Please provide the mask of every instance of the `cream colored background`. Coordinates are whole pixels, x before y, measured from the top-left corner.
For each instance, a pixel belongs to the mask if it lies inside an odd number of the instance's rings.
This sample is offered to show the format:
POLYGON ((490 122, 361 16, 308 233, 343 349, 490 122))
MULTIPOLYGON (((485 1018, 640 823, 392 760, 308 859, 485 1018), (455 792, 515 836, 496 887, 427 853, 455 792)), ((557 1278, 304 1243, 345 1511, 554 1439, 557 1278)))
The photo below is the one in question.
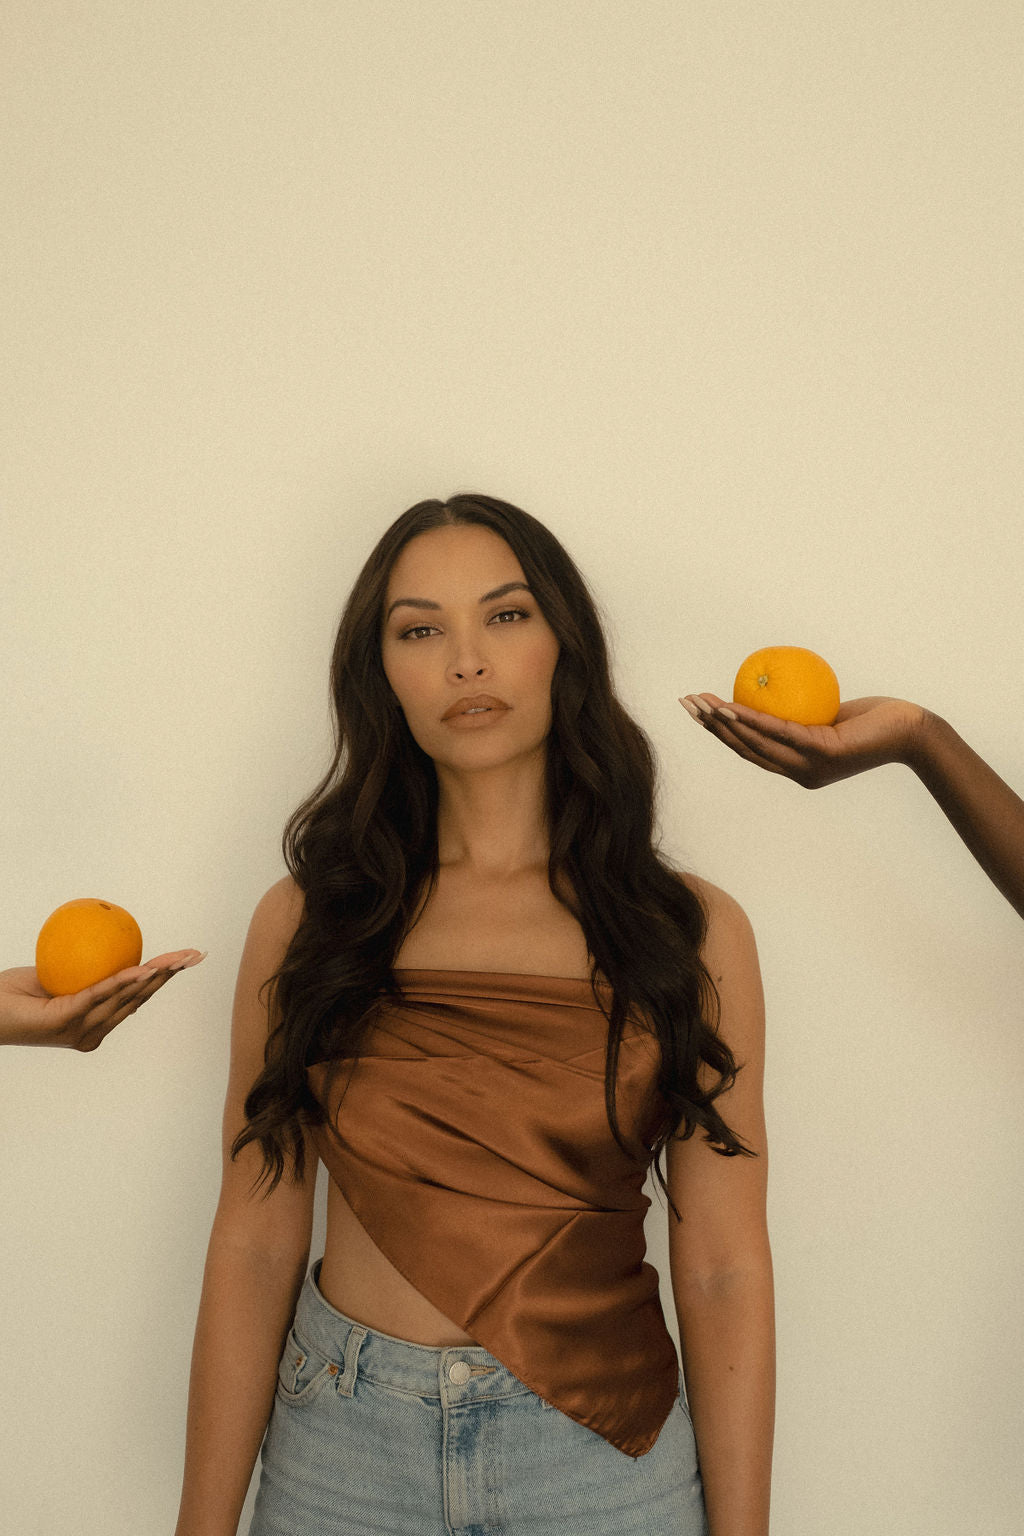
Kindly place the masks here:
MULTIPOLYGON (((936 708, 1018 789, 1024 782, 1020 721, 1020 7, 1010 0, 757 4, 752 0, 354 4, 8 0, 3 71, 3 372, 4 965, 31 963, 38 925, 64 899, 102 894, 137 914, 149 954, 190 944, 211 952, 91 1055, 10 1048, 3 1053, 2 1508, 21 1536, 171 1536, 179 1495, 192 1332, 220 1174, 219 1137, 234 978, 252 906, 283 870, 279 833, 326 763, 328 650, 349 585, 383 528, 412 501, 474 488, 524 505, 564 540, 604 606, 623 697, 658 747, 666 848, 740 899, 758 935, 769 1008, 768 1082, 780 1357, 773 1531, 779 1536, 1009 1536, 1021 1529, 1021 926, 911 773, 893 766, 813 795, 741 763, 696 728, 675 700, 687 690, 729 691, 738 661, 764 642, 805 643, 831 658, 847 696, 893 692, 936 708)), ((662 1204, 654 1200, 647 1228, 673 1332, 662 1204)), ((312 1258, 322 1252, 322 1188, 312 1258)))

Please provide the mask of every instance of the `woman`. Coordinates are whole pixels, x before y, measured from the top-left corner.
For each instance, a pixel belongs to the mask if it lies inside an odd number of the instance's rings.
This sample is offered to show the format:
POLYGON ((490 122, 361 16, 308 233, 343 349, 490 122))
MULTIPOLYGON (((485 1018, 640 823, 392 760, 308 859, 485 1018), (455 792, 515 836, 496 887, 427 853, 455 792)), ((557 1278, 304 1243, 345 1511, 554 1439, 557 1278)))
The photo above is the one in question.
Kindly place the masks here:
MULTIPOLYGON (((888 762, 908 765, 929 790, 978 863, 1020 916, 1024 917, 1024 802, 945 719, 915 703, 886 696, 845 701, 833 727, 807 727, 703 693, 679 699, 688 713, 740 757, 807 788, 818 788, 888 762)), ((184 949, 126 970, 72 997, 51 998, 41 987, 33 966, 0 971, 0 1043, 60 1046, 88 1052, 96 1049, 109 1032, 151 997, 174 973, 199 963, 206 954, 184 949)))
POLYGON ((473 1532, 757 1536, 767 1532, 774 1384, 772 1273, 766 1226, 762 992, 751 926, 735 901, 709 883, 673 870, 652 845, 655 769, 649 742, 615 698, 601 626, 581 574, 551 532, 522 510, 481 495, 414 505, 385 532, 356 580, 341 620, 330 668, 338 747, 327 775, 285 828, 286 875, 256 905, 238 972, 223 1137, 223 1182, 208 1252, 193 1355, 178 1536, 234 1534, 262 1441, 261 1474, 250 1536, 473 1532), (660 1310, 657 1273, 643 1260, 644 1181, 652 1161, 671 1204, 669 1250, 684 1372, 660 1310), (330 1172, 324 1256, 307 1273, 318 1154, 330 1172))

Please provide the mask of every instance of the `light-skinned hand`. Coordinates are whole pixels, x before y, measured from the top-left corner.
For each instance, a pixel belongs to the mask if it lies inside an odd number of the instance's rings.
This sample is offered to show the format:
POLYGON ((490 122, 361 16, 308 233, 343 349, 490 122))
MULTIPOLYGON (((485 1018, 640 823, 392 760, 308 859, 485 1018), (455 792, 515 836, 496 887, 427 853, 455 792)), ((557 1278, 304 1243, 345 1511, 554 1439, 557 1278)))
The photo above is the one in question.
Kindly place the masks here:
POLYGON ((42 988, 35 967, 17 967, 0 972, 0 1043, 64 1047, 84 1052, 94 1051, 114 1028, 157 992, 177 971, 197 965, 207 953, 189 949, 163 954, 139 966, 129 967, 78 993, 53 997, 42 988))

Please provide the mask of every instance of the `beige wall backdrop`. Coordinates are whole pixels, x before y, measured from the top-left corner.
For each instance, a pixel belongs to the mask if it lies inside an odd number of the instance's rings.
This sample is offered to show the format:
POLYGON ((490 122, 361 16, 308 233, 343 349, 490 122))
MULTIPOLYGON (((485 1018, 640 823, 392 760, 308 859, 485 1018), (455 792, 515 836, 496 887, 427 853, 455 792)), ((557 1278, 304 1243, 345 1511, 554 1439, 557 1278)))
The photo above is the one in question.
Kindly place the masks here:
MULTIPOLYGON (((812 795, 739 761, 691 723, 676 698, 691 689, 729 693, 738 661, 762 643, 803 643, 830 657, 846 696, 891 692, 943 713, 1011 784, 1024 786, 1021 728, 1021 12, 1016 0, 789 0, 690 0, 229 4, 222 0, 7 0, 2 89, 2 321, 3 965, 31 964, 39 924, 63 900, 98 894, 135 913, 149 954, 192 944, 210 953, 90 1055, 9 1047, 2 1055, 2 1510, 20 1536, 171 1536, 179 1494, 192 1337, 219 1175, 233 982, 253 905, 283 870, 281 828, 328 760, 327 664, 336 622, 355 575, 385 525, 416 500, 474 489, 522 504, 563 539, 602 602, 623 698, 659 752, 665 848, 740 900, 757 932, 767 993, 771 1216, 778 1289, 779 1387, 773 1530, 780 1536, 1017 1536, 1021 1518, 1022 928, 910 771, 892 766, 812 795)), ((654 1196, 647 1227, 673 1333, 664 1205, 654 1196)), ((323 1251, 323 1187, 312 1258, 323 1251)))

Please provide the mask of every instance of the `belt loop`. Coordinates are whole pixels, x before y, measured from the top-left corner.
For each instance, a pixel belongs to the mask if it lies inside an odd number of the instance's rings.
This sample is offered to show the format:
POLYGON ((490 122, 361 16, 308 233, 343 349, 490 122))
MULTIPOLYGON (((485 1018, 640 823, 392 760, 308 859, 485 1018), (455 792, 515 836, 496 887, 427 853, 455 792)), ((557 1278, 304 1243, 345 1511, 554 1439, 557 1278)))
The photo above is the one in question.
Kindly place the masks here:
POLYGON ((346 1341, 344 1351, 344 1367, 335 1390, 341 1395, 352 1396, 357 1373, 357 1362, 360 1348, 367 1332, 364 1326, 356 1324, 352 1328, 346 1341))

